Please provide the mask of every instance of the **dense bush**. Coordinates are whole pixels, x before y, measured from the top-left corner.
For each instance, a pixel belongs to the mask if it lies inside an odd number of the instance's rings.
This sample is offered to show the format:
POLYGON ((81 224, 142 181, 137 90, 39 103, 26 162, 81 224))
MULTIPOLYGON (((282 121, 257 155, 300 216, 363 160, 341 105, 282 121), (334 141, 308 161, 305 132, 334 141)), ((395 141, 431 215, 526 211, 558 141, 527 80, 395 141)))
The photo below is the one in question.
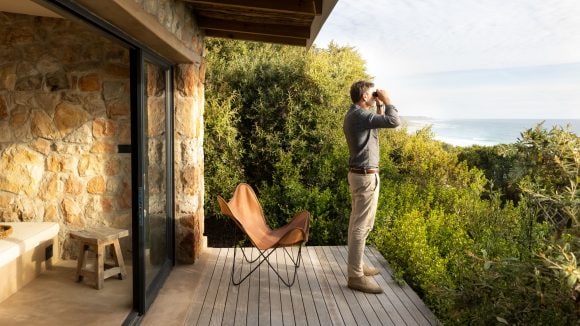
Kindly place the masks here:
MULTIPOLYGON (((458 148, 436 141, 428 127, 410 135, 405 129, 381 131, 381 191, 375 227, 369 239, 387 259, 398 276, 408 282, 423 298, 445 324, 533 324, 570 325, 578 323, 578 301, 580 270, 575 259, 579 256, 578 217, 578 186, 580 165, 578 137, 566 129, 544 130, 541 125, 524 132, 516 144, 491 147, 458 148)), ((206 217, 217 217, 216 195, 229 197, 238 182, 249 182, 258 192, 271 226, 282 224, 298 210, 307 209, 312 213, 310 245, 329 244, 346 244, 346 232, 350 210, 350 198, 346 179, 348 154, 341 126, 343 117, 349 105, 348 90, 352 82, 367 77, 362 59, 353 49, 331 45, 328 49, 312 49, 308 52, 298 48, 263 44, 212 40, 207 43, 209 68, 207 73, 205 119, 206 217)))
POLYGON ((346 241, 344 232, 348 221, 350 200, 346 181, 347 167, 347 153, 342 134, 342 117, 349 105, 349 89, 353 80, 367 78, 362 59, 353 49, 331 46, 327 49, 311 49, 308 53, 301 48, 259 43, 212 40, 207 42, 209 67, 206 79, 206 157, 206 188, 205 197, 206 217, 214 217, 218 211, 214 201, 217 195, 229 197, 238 182, 245 181, 252 185, 258 194, 269 221, 273 227, 283 223, 299 210, 308 209, 312 214, 310 244, 326 244, 346 241))

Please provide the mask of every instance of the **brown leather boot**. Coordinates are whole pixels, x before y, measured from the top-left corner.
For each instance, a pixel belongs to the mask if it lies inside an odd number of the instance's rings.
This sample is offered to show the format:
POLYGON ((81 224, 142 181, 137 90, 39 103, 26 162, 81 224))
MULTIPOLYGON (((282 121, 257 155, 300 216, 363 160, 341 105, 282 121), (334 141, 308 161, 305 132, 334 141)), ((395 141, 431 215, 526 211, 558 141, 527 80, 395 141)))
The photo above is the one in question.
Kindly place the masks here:
POLYGON ((369 266, 368 266, 365 264, 363 264, 363 272, 365 276, 373 276, 379 274, 379 270, 376 268, 369 266))
POLYGON ((365 276, 359 277, 349 277, 347 285, 351 289, 367 293, 371 293, 378 294, 383 292, 382 288, 373 282, 369 277, 365 276))

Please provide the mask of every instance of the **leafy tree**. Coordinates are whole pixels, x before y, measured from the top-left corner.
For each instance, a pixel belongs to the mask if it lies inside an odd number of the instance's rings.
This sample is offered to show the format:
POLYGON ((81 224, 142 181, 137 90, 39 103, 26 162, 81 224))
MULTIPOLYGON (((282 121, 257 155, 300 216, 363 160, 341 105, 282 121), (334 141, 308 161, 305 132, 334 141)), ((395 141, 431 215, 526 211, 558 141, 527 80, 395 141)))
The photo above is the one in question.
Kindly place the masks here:
MULTIPOLYGON (((410 135, 405 129, 381 131, 381 189, 375 227, 369 239, 387 259, 398 277, 411 285, 422 297, 443 323, 455 325, 519 324, 574 325, 578 323, 580 283, 578 221, 578 187, 580 164, 578 137, 567 129, 557 128, 547 131, 539 125, 522 133, 521 139, 514 144, 490 147, 456 148, 433 139, 433 133, 428 127, 410 135)), ((347 178, 348 153, 341 126, 344 114, 350 104, 349 88, 354 80, 369 79, 362 59, 352 48, 333 45, 326 49, 313 48, 308 52, 298 48, 260 43, 208 40, 205 121, 206 216, 213 217, 218 211, 214 201, 217 195, 228 197, 239 182, 247 181, 256 189, 271 226, 276 227, 304 208, 312 213, 310 245, 345 244, 350 206, 347 178)))

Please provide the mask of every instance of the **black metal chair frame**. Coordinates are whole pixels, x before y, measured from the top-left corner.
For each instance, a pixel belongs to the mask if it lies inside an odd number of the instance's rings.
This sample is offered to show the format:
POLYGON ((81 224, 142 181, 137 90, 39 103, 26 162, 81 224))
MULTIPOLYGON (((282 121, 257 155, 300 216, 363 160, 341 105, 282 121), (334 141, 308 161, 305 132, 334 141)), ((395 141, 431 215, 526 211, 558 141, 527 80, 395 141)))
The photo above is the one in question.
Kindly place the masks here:
POLYGON ((266 262, 278 277, 282 283, 288 287, 290 287, 295 283, 297 270, 300 266, 303 242, 299 247, 296 257, 292 256, 285 247, 277 247, 261 250, 254 246, 253 248, 247 248, 251 250, 251 249, 255 248, 259 253, 256 258, 248 258, 243 247, 236 243, 234 246, 234 253, 231 277, 232 283, 237 286, 245 280, 265 262, 266 262), (279 248, 283 249, 285 253, 291 260, 294 267, 294 271, 292 277, 288 274, 286 279, 282 277, 275 267, 271 263, 268 258, 279 248), (247 274, 242 277, 241 274, 241 270, 243 266, 243 260, 240 269, 240 277, 239 281, 235 281, 236 252, 238 248, 240 249, 246 262, 252 264, 262 258, 257 265, 252 268, 247 274))

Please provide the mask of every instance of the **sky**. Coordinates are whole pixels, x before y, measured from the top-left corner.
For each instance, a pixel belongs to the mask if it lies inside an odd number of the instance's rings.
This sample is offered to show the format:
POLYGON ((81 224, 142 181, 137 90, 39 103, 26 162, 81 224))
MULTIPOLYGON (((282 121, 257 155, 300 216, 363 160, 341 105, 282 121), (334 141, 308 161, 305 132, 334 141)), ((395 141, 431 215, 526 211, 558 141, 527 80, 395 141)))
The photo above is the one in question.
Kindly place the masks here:
POLYGON ((379 88, 385 88, 402 115, 445 119, 487 118, 580 119, 580 0, 463 0, 459 1, 437 0, 339 0, 315 40, 316 47, 327 47, 330 42, 356 48, 367 63, 367 70, 379 88))

